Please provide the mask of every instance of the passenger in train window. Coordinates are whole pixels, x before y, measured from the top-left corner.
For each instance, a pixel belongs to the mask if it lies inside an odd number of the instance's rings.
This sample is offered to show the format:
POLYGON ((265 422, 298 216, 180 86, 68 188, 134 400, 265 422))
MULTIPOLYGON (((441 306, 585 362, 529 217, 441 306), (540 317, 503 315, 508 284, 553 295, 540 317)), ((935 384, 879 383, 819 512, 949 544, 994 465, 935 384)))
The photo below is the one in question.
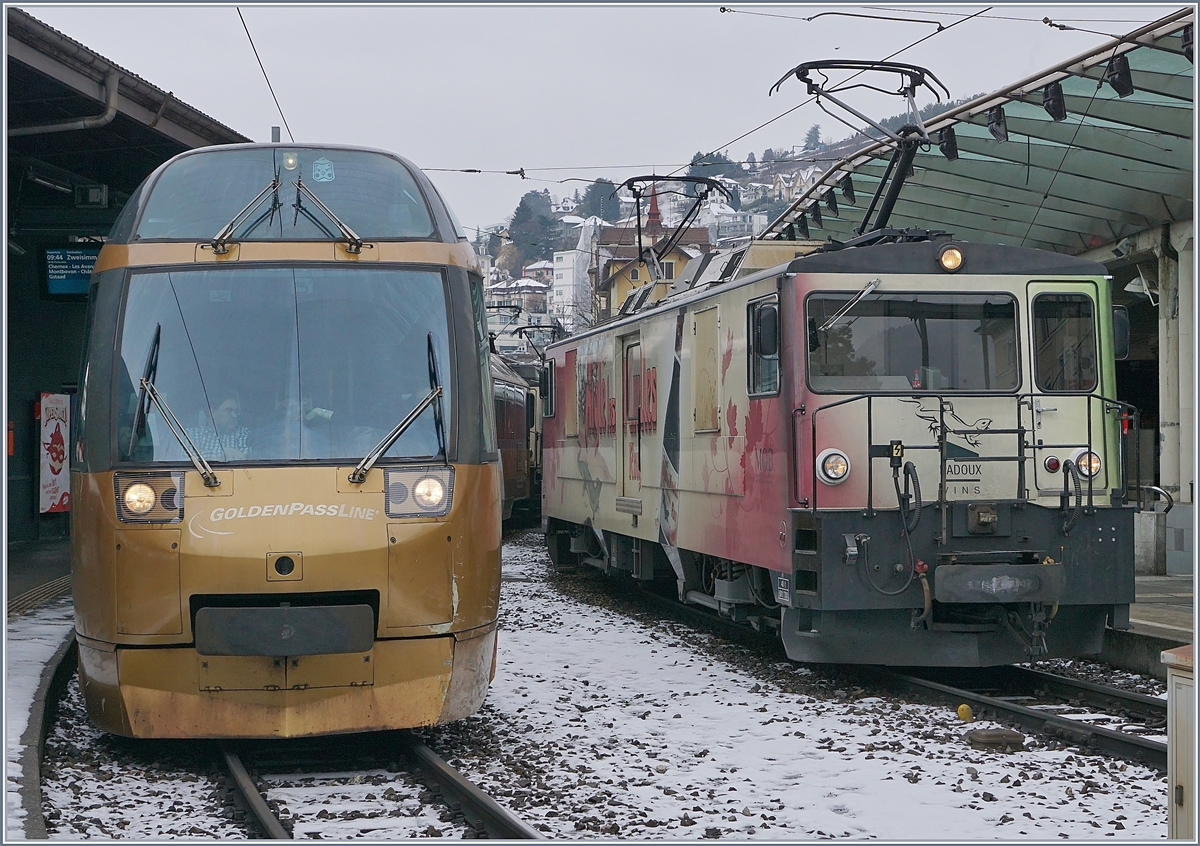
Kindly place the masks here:
POLYGON ((202 425, 188 431, 189 436, 205 459, 216 461, 235 461, 249 458, 252 451, 250 444, 251 429, 240 425, 241 404, 237 391, 226 391, 219 395, 224 398, 212 411, 212 425, 202 425))

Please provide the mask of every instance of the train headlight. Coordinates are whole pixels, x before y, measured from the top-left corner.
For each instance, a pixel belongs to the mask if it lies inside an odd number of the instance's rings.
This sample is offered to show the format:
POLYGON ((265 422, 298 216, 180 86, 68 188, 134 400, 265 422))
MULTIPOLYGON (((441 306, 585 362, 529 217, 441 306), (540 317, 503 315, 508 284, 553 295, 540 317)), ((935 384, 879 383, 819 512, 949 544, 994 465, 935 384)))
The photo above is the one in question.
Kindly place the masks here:
POLYGON ((396 467, 386 469, 385 490, 386 515, 392 518, 417 518, 438 517, 446 515, 452 507, 454 482, 454 467, 442 465, 434 467, 396 467))
POLYGON ((951 273, 956 272, 962 267, 964 260, 964 255, 959 247, 952 245, 948 245, 941 248, 938 253, 937 259, 939 264, 943 271, 951 273))
POLYGON ((1100 456, 1095 452, 1088 450, 1081 450, 1074 455, 1073 460, 1081 475, 1086 478, 1094 478, 1101 472, 1102 462, 1100 456))
POLYGON ((177 523, 183 519, 185 500, 184 494, 186 473, 182 471, 166 471, 162 472, 116 472, 113 477, 113 488, 118 519, 122 522, 140 524, 177 523))
POLYGON ((417 482, 413 489, 413 497, 417 504, 423 508, 429 510, 437 509, 443 501, 445 496, 445 488, 439 480, 433 477, 426 477, 417 482))
POLYGON ((135 515, 143 515, 147 513, 154 507, 157 498, 153 489, 147 484, 139 482, 128 486, 125 490, 123 496, 125 507, 135 515))
POLYGON ((848 456, 840 450, 834 449, 826 449, 817 456, 817 466, 818 474, 822 481, 829 485, 836 485, 842 483, 848 477, 851 467, 848 456))
POLYGON ((295 170, 299 163, 299 155, 295 152, 285 152, 282 157, 282 164, 286 170, 295 170))

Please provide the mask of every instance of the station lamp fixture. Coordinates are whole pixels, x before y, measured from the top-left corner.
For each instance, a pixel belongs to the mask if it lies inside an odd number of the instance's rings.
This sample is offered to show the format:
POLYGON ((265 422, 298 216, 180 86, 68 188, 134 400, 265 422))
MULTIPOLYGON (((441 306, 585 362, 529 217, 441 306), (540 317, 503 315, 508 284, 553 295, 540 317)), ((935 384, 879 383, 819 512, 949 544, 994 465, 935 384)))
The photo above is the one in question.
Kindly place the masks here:
POLYGON ((1188 61, 1194 63, 1193 57, 1194 53, 1193 41, 1194 37, 1192 24, 1188 24, 1183 30, 1181 37, 1181 47, 1184 54, 1188 61))
POLYGON ((1127 55, 1120 55, 1113 58, 1109 63, 1104 77, 1121 99, 1131 95, 1135 90, 1132 79, 1127 55))
POLYGON ((823 193, 824 199, 828 212, 835 217, 839 217, 839 211, 836 196, 832 188, 823 193))
POLYGON ((811 239, 811 235, 807 219, 807 215, 802 212, 795 225, 804 239, 807 240, 811 239))
POLYGON ((841 179, 839 183, 844 199, 851 205, 856 205, 856 198, 853 183, 850 174, 846 173, 841 179))
POLYGON ((1063 121, 1067 114, 1062 86, 1057 81, 1047 85, 1043 90, 1043 107, 1054 122, 1063 121))
POLYGON ((957 145, 955 130, 952 127, 948 126, 939 131, 938 147, 948 161, 956 161, 959 157, 959 153, 957 145))
POLYGON ((989 110, 987 114, 987 126, 989 131, 995 140, 999 142, 1004 142, 1008 141, 1008 134, 1006 122, 1006 117, 1002 105, 997 105, 989 110))
POLYGON ((823 227, 823 220, 819 201, 814 201, 809 208, 809 212, 812 216, 813 221, 817 227, 823 227))

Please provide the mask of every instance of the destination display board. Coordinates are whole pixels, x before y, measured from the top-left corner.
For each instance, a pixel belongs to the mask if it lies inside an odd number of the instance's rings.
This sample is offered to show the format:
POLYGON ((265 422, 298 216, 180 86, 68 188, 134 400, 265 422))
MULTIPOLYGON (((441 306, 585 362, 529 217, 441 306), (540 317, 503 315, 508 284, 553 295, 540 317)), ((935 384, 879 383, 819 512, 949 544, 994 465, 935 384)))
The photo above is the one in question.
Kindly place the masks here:
POLYGON ((45 291, 47 295, 57 297, 86 296, 93 267, 101 249, 100 244, 94 245, 72 245, 48 247, 44 248, 45 291))

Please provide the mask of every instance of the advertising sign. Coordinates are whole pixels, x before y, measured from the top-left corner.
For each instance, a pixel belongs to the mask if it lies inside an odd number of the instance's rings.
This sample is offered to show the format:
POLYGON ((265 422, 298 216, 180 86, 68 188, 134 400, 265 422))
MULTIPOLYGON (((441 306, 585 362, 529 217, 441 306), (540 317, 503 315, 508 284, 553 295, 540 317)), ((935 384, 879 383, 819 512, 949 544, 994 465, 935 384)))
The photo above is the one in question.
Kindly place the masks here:
POLYGON ((70 439, 70 396, 66 394, 41 393, 40 433, 40 513, 67 512, 70 507, 70 492, 69 469, 67 465, 67 445, 70 439))

